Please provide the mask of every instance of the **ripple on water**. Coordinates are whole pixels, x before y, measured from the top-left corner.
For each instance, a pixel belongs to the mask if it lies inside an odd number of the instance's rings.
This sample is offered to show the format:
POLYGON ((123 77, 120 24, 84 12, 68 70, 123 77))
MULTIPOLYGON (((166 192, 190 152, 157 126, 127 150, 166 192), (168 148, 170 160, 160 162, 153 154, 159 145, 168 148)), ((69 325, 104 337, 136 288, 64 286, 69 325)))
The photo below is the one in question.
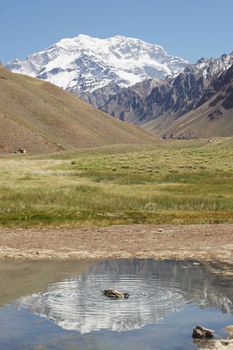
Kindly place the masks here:
POLYGON ((145 325, 157 323, 169 315, 185 308, 187 304, 194 304, 203 307, 216 307, 227 313, 233 313, 233 304, 228 289, 224 290, 218 282, 216 286, 215 278, 208 274, 202 266, 195 266, 191 263, 165 262, 129 260, 130 261, 104 261, 97 263, 86 272, 82 274, 48 286, 46 291, 21 298, 16 303, 18 308, 25 308, 36 314, 47 318, 66 330, 76 330, 82 333, 87 333, 100 330, 111 330, 120 332, 144 327, 145 325), (102 295, 101 290, 111 288, 123 291, 127 291, 130 295, 129 299, 121 299, 113 300, 102 295))
POLYGON ((179 285, 173 282, 163 281, 153 276, 149 276, 138 275, 134 273, 130 274, 120 274, 114 277, 106 271, 105 273, 98 273, 98 271, 93 271, 72 279, 68 279, 49 286, 47 291, 22 298, 17 302, 18 307, 26 308, 40 316, 44 316, 53 321, 64 329, 75 330, 85 333, 102 329, 110 329, 116 331, 123 331, 142 327, 147 324, 157 323, 167 315, 183 308, 186 302, 179 285), (114 288, 123 291, 127 291, 130 295, 129 299, 121 299, 113 300, 102 295, 101 290, 107 288, 114 288))

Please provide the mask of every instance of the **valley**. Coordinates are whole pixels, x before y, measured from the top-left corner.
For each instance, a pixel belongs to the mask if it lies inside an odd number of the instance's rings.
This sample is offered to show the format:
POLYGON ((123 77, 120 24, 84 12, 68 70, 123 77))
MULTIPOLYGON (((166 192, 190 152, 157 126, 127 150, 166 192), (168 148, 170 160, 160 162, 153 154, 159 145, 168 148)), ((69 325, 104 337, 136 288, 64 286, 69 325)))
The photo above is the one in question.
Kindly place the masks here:
POLYGON ((233 77, 232 22, 233 2, 229 1, 125 1, 47 1, 11 0, 2 4, 0 11, 0 33, 2 45, 0 62, 0 350, 154 350, 233 350, 233 77))

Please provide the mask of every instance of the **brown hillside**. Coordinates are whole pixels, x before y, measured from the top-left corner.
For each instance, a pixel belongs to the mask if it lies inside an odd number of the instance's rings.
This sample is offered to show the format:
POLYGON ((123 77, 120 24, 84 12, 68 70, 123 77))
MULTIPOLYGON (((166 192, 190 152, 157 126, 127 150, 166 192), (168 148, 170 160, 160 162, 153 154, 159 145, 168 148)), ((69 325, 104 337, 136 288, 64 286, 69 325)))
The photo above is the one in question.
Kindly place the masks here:
POLYGON ((112 118, 100 111, 94 109, 76 97, 51 84, 22 75, 11 73, 0 65, 0 152, 12 152, 20 148, 24 148, 30 152, 50 152, 62 149, 72 149, 82 147, 91 147, 100 146, 108 144, 133 143, 143 143, 154 142, 155 138, 148 132, 138 127, 124 123, 112 118))
POLYGON ((217 110, 209 107, 209 103, 207 103, 197 109, 186 114, 175 121, 173 121, 166 129, 166 123, 160 130, 157 127, 157 132, 160 131, 161 136, 169 137, 171 134, 173 138, 201 138, 205 138, 218 137, 224 136, 224 137, 233 135, 233 110, 224 110, 222 107, 217 110))

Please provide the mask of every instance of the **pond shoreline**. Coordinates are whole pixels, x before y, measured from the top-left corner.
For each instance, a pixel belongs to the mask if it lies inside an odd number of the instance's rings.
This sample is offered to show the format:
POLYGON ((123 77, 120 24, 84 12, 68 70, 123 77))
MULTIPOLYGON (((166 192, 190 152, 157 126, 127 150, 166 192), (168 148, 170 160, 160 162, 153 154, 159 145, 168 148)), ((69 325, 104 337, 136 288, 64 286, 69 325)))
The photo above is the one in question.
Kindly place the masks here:
POLYGON ((214 262, 231 264, 233 261, 233 224, 214 224, 210 225, 127 225, 104 227, 86 227, 82 228, 20 229, 0 228, 0 259, 49 260, 47 259, 62 260, 91 259, 149 258, 156 259, 166 259, 207 261, 214 262))
MULTIPOLYGON (((144 259, 148 258, 162 260, 168 259, 183 260, 193 260, 198 266, 197 262, 201 262, 206 270, 215 275, 223 275, 228 279, 233 279, 233 225, 229 224, 215 224, 211 225, 137 225, 101 227, 67 228, 61 228, 39 229, 35 228, 27 229, 20 229, 0 228, 0 259, 2 262, 11 260, 12 261, 67 261, 85 259, 110 259, 137 258, 144 259)), ((198 341, 196 344, 198 350, 222 350, 224 349, 233 350, 233 344, 232 333, 224 339, 216 339, 205 341, 198 341)))

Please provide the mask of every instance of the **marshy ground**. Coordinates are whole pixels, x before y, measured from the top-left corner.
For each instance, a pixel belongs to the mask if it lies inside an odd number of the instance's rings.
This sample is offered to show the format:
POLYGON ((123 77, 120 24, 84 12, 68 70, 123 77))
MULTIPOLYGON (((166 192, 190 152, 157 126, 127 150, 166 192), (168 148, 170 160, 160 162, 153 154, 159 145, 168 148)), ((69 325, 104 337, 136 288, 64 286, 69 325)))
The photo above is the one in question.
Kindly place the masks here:
POLYGON ((233 138, 226 139, 177 141, 159 143, 155 145, 130 145, 114 146, 54 155, 27 155, 3 156, 0 160, 0 227, 40 228, 57 227, 81 227, 138 224, 198 224, 233 223, 233 138))

